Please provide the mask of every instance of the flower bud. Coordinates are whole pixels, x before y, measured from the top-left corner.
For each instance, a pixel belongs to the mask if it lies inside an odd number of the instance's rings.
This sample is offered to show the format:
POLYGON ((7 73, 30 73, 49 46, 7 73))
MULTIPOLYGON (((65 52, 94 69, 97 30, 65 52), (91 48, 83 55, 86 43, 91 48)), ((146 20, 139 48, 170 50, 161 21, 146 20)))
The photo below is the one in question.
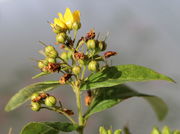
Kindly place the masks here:
POLYGON ((100 51, 102 51, 106 50, 107 46, 108 45, 104 42, 106 41, 99 41, 98 46, 100 51))
POLYGON ((122 132, 122 130, 118 129, 114 131, 114 134, 121 134, 122 132))
POLYGON ((109 129, 107 132, 107 134, 114 134, 111 132, 113 131, 109 129))
POLYGON ((81 71, 81 67, 79 66, 75 66, 72 68, 72 72, 76 75, 79 75, 81 71))
POLYGON ((42 69, 45 65, 44 65, 42 61, 39 61, 38 64, 38 68, 42 69))
POLYGON ((45 53, 47 57, 53 58, 57 58, 58 54, 58 53, 54 47, 49 45, 50 46, 45 47, 45 53))
POLYGON ((104 127, 101 126, 99 129, 99 133, 102 134, 107 134, 107 132, 104 127))
POLYGON ((88 65, 88 69, 91 71, 97 71, 99 67, 99 63, 95 61, 91 61, 88 65))
POLYGON ((96 47, 96 41, 92 39, 90 40, 88 40, 87 43, 87 48, 90 49, 95 49, 96 47))
POLYGON ((45 59, 49 62, 47 63, 56 63, 56 59, 48 57, 45 59))
POLYGON ((180 131, 178 130, 176 130, 172 133, 175 134, 180 134, 180 131))
POLYGON ((66 52, 62 52, 60 56, 63 60, 68 61, 69 57, 68 53, 66 52))
POLYGON ((54 96, 50 96, 46 98, 45 101, 45 105, 51 107, 55 105, 56 103, 56 98, 54 96))
POLYGON ((41 107, 41 105, 37 102, 31 102, 31 109, 34 111, 39 111, 41 107))
POLYGON ((75 22, 74 22, 72 26, 72 29, 77 31, 78 30, 81 28, 81 23, 75 22))
POLYGON ((60 33, 56 35, 56 41, 59 43, 65 43, 67 36, 65 33, 60 33))
POLYGON ((37 93, 33 93, 31 97, 31 100, 33 100, 40 95, 37 93))

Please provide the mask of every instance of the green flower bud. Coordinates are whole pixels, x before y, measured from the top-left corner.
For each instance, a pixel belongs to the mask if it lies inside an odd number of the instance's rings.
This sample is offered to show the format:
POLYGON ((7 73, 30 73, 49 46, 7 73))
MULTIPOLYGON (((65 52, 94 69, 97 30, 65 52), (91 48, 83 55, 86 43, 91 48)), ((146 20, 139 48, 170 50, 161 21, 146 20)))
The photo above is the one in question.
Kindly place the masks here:
POLYGON ((163 130, 162 128, 162 134, 171 134, 170 130, 167 126, 164 126, 163 130))
POLYGON ((80 74, 81 70, 81 67, 79 66, 75 66, 72 68, 72 72, 76 75, 80 74))
POLYGON ((43 61, 38 61, 38 68, 42 69, 45 65, 44 65, 43 61))
POLYGON ((65 33, 60 33, 56 35, 56 41, 59 43, 65 43, 67 36, 65 33))
POLYGON ((74 22, 72 26, 72 29, 77 31, 78 30, 81 28, 81 23, 75 22, 74 22))
POLYGON ((39 111, 41 107, 41 105, 37 102, 31 102, 31 109, 34 111, 39 111))
POLYGON ((180 131, 178 130, 176 130, 172 133, 175 134, 180 134, 180 131))
POLYGON ((58 54, 58 53, 54 47, 49 45, 50 46, 45 47, 45 53, 47 57, 53 58, 57 58, 58 54))
POLYGON ((31 101, 32 100, 39 96, 39 94, 37 93, 33 93, 31 97, 31 101))
POLYGON ((55 48, 53 46, 49 45, 45 47, 45 53, 48 53, 55 50, 55 48))
POLYGON ((107 132, 107 134, 114 134, 111 132, 113 131, 109 129, 107 132))
POLYGON ((49 62, 47 63, 56 63, 56 59, 48 57, 45 59, 49 62))
POLYGON ((99 133, 102 134, 108 134, 104 127, 101 126, 99 129, 99 133))
POLYGON ((55 105, 56 103, 56 98, 54 96, 50 96, 46 98, 45 101, 45 105, 51 107, 55 105))
POLYGON ((90 63, 89 61, 88 68, 90 71, 97 71, 99 68, 99 63, 95 61, 91 61, 90 63))
POLYGON ((98 46, 100 51, 102 51, 106 50, 107 46, 108 45, 104 42, 106 41, 99 41, 98 46))
POLYGON ((68 61, 69 57, 68 53, 66 52, 62 52, 60 56, 63 60, 68 61))
POLYGON ((115 130, 114 133, 115 134, 121 134, 122 132, 122 130, 118 129, 119 130, 115 130))
POLYGON ((157 129, 159 128, 153 128, 152 132, 150 133, 153 134, 161 134, 159 130, 157 129))
POLYGON ((92 40, 88 40, 87 43, 87 48, 90 49, 96 49, 96 41, 91 39, 92 40))

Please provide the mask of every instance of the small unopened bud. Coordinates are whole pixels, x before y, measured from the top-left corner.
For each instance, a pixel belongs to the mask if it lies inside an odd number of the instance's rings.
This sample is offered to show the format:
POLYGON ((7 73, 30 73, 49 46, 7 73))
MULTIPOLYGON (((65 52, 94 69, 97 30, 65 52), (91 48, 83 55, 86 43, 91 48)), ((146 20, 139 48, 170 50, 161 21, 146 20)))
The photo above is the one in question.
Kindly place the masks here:
POLYGON ((63 60, 68 61, 69 57, 67 52, 62 52, 60 56, 63 60))
POLYGON ((60 33, 56 35, 56 41, 59 43, 65 43, 67 36, 65 33, 60 33))
POLYGON ((37 102, 31 102, 31 109, 34 111, 39 111, 41 107, 41 105, 37 102))
POLYGON ((37 93, 33 93, 31 97, 31 100, 33 100, 40 95, 37 93))
POLYGON ((97 44, 95 40, 91 39, 92 40, 88 40, 87 43, 87 48, 90 49, 96 49, 96 44, 97 44))
POLYGON ((108 58, 117 54, 117 52, 112 51, 108 51, 104 53, 104 57, 107 58, 108 58))
POLYGON ((99 129, 99 133, 102 134, 107 134, 107 132, 104 127, 101 126, 99 129))
POLYGON ((81 71, 81 67, 79 66, 75 66, 72 68, 72 72, 76 75, 79 75, 81 71))
POLYGON ((45 47, 45 53, 47 57, 53 58, 57 58, 58 54, 58 53, 54 47, 49 45, 50 46, 45 47))
POLYGON ((56 63, 56 59, 48 57, 45 59, 49 62, 47 63, 56 63))
POLYGON ((121 134, 122 132, 122 130, 118 129, 119 130, 115 130, 114 133, 115 134, 121 134))
POLYGON ((45 105, 51 107, 55 105, 56 103, 56 98, 54 96, 50 96, 46 98, 45 101, 45 105))
POLYGON ((77 31, 78 30, 81 28, 81 23, 75 22, 74 22, 72 26, 72 29, 77 31))
POLYGON ((107 132, 107 134, 113 134, 112 130, 110 128, 107 132))
POLYGON ((97 71, 99 68, 99 63, 95 61, 91 61, 90 63, 89 61, 88 68, 89 70, 95 72, 93 71, 97 71))
POLYGON ((98 46, 100 51, 102 51, 106 50, 107 46, 108 45, 104 42, 106 41, 99 41, 98 46))

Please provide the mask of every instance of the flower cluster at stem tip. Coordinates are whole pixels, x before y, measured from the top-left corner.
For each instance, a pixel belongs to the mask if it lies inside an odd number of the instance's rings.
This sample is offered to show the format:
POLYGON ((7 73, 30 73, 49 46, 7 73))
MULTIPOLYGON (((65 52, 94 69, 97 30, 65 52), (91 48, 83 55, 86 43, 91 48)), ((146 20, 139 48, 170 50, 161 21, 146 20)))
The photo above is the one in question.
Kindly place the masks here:
MULTIPOLYGON (((77 10, 73 12, 67 7, 65 14, 58 13, 59 18, 54 18, 54 23, 50 23, 52 30, 56 35, 55 45, 47 45, 43 42, 39 42, 45 46, 43 51, 44 59, 38 60, 38 67, 42 73, 46 74, 55 73, 60 73, 62 74, 59 79, 59 82, 61 85, 66 84, 78 86, 86 79, 85 76, 87 69, 93 73, 104 69, 109 66, 108 63, 108 58, 117 54, 116 52, 112 51, 107 51, 102 54, 100 53, 107 49, 106 36, 104 39, 100 39, 100 35, 96 36, 95 30, 91 29, 88 33, 77 40, 76 37, 78 31, 81 27, 80 16, 80 11, 77 10), (72 31, 75 34, 72 38, 72 31), (58 49, 54 46, 57 46, 59 46, 58 49)), ((44 104, 51 107, 55 105, 56 101, 55 97, 51 96, 47 96, 43 103, 44 104)), ((32 110, 39 111, 40 107, 40 103, 34 102, 32 102, 32 110)), ((93 95, 89 92, 85 100, 86 105, 90 105, 91 100, 93 95)), ((41 103, 43 99, 40 99, 41 103)), ((39 95, 36 96, 39 97, 39 95)))

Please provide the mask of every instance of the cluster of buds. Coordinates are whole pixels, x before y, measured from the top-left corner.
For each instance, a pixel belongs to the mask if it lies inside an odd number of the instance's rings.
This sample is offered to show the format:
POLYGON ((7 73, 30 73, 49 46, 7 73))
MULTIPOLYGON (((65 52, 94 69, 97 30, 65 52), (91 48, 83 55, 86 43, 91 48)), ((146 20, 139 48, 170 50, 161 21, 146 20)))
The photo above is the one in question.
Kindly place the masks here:
POLYGON ((55 97, 43 92, 44 93, 34 93, 31 97, 31 109, 34 111, 39 111, 42 107, 43 109, 42 105, 44 105, 48 107, 53 107, 61 111, 60 113, 62 113, 62 112, 67 114, 70 115, 74 115, 74 112, 73 111, 62 107, 62 105, 60 101, 59 102, 60 106, 58 106, 56 105, 57 101, 57 99, 55 97))
MULTIPOLYGON (((112 56, 116 55, 117 53, 113 51, 108 51, 100 54, 107 49, 107 44, 105 40, 99 39, 99 34, 97 37, 95 31, 91 30, 83 36, 78 40, 76 40, 76 35, 81 26, 80 19, 80 12, 77 10, 72 13, 70 9, 67 7, 65 14, 59 13, 58 14, 59 17, 54 19, 54 23, 50 23, 51 28, 56 35, 56 46, 59 44, 61 53, 58 52, 55 47, 51 45, 47 45, 41 42, 41 44, 45 45, 44 51, 45 59, 38 61, 38 66, 42 72, 49 73, 53 73, 57 72, 62 74, 59 79, 59 82, 61 85, 66 84, 75 84, 75 83, 79 86, 85 79, 84 75, 87 68, 90 72, 96 72, 104 69, 107 65, 107 59, 112 56), (74 32, 74 37, 72 38, 70 32, 74 32)), ((53 106, 49 100, 52 99, 56 104, 56 99, 52 96, 46 96, 46 98, 43 98, 39 95, 35 98, 40 101, 32 101, 32 109, 37 112, 40 108, 40 104, 44 103, 45 105, 49 106, 53 106)), ((89 91, 85 99, 86 106, 89 106, 92 100, 92 95, 89 91)))
POLYGON ((65 13, 64 14, 63 16, 62 13, 58 13, 58 18, 54 18, 54 23, 50 23, 50 25, 52 28, 53 32, 57 34, 56 37, 57 44, 58 43, 66 43, 69 39, 66 33, 68 31, 75 30, 75 31, 79 30, 81 26, 80 19, 80 12, 77 10, 72 13, 70 9, 68 8, 67 8, 65 13))
POLYGON ((41 105, 44 104, 49 107, 52 107, 56 105, 56 101, 57 102, 55 97, 53 96, 48 95, 50 94, 44 93, 34 93, 31 97, 31 109, 34 111, 39 111, 41 109, 41 105))

